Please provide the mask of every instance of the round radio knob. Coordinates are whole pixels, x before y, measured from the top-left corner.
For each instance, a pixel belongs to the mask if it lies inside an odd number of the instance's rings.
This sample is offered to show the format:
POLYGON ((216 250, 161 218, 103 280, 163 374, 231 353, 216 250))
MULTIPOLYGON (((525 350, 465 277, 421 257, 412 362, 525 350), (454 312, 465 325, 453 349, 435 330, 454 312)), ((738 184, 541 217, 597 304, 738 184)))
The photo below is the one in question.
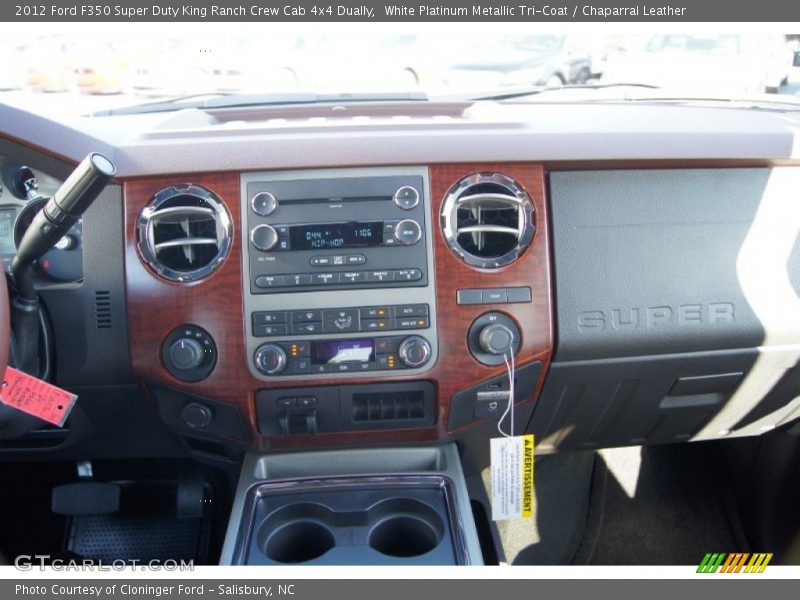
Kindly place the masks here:
POLYGON ((204 351, 203 346, 196 339, 190 338, 183 338, 176 341, 169 347, 168 356, 173 367, 182 371, 189 371, 197 368, 203 363, 204 351))
POLYGON ((266 375, 277 375, 285 369, 287 362, 287 356, 284 350, 276 344, 264 344, 257 349, 254 358, 255 365, 260 372, 266 375))
POLYGON ((250 236, 252 244, 259 250, 265 252, 273 249, 278 244, 278 235, 275 229, 269 225, 263 224, 254 228, 251 232, 250 236))
POLYGON ((398 355, 401 361, 407 366, 411 368, 418 368, 426 364, 430 358, 431 354, 431 347, 427 340, 420 336, 409 336, 402 341, 398 349, 398 355))
POLYGON ((495 323, 486 326, 481 330, 478 339, 480 346, 486 353, 494 355, 501 355, 507 353, 512 346, 514 341, 514 333, 506 326, 499 323, 495 323))
POLYGON ((413 186, 401 186, 395 193, 393 197, 393 202, 399 207, 404 210, 410 210, 417 206, 419 202, 419 193, 413 186))
POLYGON ((268 216, 276 210, 278 206, 278 201, 272 193, 268 192, 260 192, 255 194, 251 200, 251 206, 253 211, 257 214, 264 217, 268 216))
POLYGON ((394 235, 395 239, 402 245, 407 245, 405 246, 416 244, 421 239, 422 233, 421 226, 415 221, 411 219, 403 219, 395 226, 394 235))

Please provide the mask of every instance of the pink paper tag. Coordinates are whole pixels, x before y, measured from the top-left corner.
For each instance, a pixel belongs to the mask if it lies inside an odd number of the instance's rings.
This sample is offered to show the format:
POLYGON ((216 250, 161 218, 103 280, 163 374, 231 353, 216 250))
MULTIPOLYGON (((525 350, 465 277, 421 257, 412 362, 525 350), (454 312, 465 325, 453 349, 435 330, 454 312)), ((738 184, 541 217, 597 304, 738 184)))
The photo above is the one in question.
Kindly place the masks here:
POLYGON ((7 367, 0 389, 0 401, 9 406, 46 421, 59 427, 63 426, 77 399, 77 396, 50 384, 11 367, 7 367))

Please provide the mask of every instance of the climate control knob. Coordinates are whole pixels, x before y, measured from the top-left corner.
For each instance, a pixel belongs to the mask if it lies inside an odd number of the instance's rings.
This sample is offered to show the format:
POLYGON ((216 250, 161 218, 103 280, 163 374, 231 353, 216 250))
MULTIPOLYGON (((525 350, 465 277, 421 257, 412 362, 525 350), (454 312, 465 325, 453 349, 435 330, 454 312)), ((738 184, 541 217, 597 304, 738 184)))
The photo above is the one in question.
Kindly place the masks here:
POLYGON ((426 339, 420 336, 409 336, 402 341, 398 349, 398 355, 401 361, 409 368, 418 368, 424 366, 429 360, 432 353, 430 344, 426 339))
POLYGON ((170 345, 169 350, 169 359, 172 366, 176 369, 183 371, 187 371, 198 368, 202 364, 204 357, 204 351, 203 347, 199 341, 193 338, 181 338, 170 345))
POLYGON ((250 236, 251 241, 254 247, 259 250, 265 252, 272 250, 278 243, 278 235, 275 229, 269 225, 263 224, 256 227, 251 231, 250 236))
POLYGON ((254 356, 254 361, 257 368, 260 372, 266 375, 276 375, 282 372, 286 368, 287 362, 287 355, 283 348, 275 344, 264 344, 257 349, 254 356))

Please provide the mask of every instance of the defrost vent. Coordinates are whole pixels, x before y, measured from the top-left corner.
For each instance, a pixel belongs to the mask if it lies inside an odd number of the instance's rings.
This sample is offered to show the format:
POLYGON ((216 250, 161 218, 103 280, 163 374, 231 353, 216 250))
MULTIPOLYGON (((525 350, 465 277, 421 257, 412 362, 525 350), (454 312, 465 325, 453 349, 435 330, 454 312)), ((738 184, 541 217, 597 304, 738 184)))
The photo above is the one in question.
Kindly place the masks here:
POLYGON ((440 219, 445 239, 450 247, 468 264, 482 268, 497 268, 515 261, 532 242, 535 227, 533 203, 524 189, 511 178, 500 173, 476 173, 462 179, 451 188, 444 201, 440 219))
POLYGON ((142 210, 137 223, 139 252, 144 261, 159 275, 172 281, 185 282, 195 281, 208 276, 221 264, 229 252, 232 244, 232 224, 230 214, 221 199, 210 190, 193 184, 178 184, 163 189, 155 194, 151 202, 142 210))

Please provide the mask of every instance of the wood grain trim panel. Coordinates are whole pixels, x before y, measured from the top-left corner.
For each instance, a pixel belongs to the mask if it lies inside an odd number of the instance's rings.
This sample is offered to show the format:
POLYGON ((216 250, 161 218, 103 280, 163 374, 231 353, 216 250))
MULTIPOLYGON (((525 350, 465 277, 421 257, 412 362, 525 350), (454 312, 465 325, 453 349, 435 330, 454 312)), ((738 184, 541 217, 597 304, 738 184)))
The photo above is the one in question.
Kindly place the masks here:
MULTIPOLYGON (((288 387, 336 384, 341 380, 312 379, 266 384, 249 375, 245 357, 241 246, 243 237, 239 207, 239 174, 224 173, 125 180, 126 276, 131 360, 134 372, 141 381, 154 382, 236 405, 249 426, 255 445, 261 449, 381 444, 434 441, 446 438, 451 396, 458 391, 504 372, 505 367, 487 367, 472 359, 466 345, 467 330, 475 318, 493 309, 516 319, 523 333, 518 365, 540 360, 544 364, 536 392, 540 391, 552 353, 553 335, 547 207, 545 200, 544 170, 540 164, 442 164, 430 168, 433 220, 437 224, 442 201, 449 187, 467 174, 484 171, 499 171, 514 178, 524 187, 534 201, 537 228, 532 245, 517 262, 492 271, 474 269, 461 261, 448 247, 438 227, 434 228, 434 241, 439 349, 439 361, 429 373, 416 377, 433 381, 437 389, 438 409, 435 426, 421 429, 348 432, 266 439, 258 434, 254 403, 255 392, 265 387, 288 387), (226 202, 234 227, 234 242, 230 254, 218 270, 206 279, 189 285, 172 283, 158 277, 143 264, 136 248, 136 220, 141 210, 162 187, 186 181, 209 188, 226 202), (160 364, 161 341, 177 326, 192 323, 208 331, 217 343, 219 355, 215 371, 203 382, 185 383, 174 379, 160 364), (457 289, 530 286, 533 292, 533 303, 459 306, 456 300, 457 289)), ((404 381, 414 376, 380 376, 379 381, 404 381)), ((348 379, 347 383, 371 383, 379 378, 348 379)))

